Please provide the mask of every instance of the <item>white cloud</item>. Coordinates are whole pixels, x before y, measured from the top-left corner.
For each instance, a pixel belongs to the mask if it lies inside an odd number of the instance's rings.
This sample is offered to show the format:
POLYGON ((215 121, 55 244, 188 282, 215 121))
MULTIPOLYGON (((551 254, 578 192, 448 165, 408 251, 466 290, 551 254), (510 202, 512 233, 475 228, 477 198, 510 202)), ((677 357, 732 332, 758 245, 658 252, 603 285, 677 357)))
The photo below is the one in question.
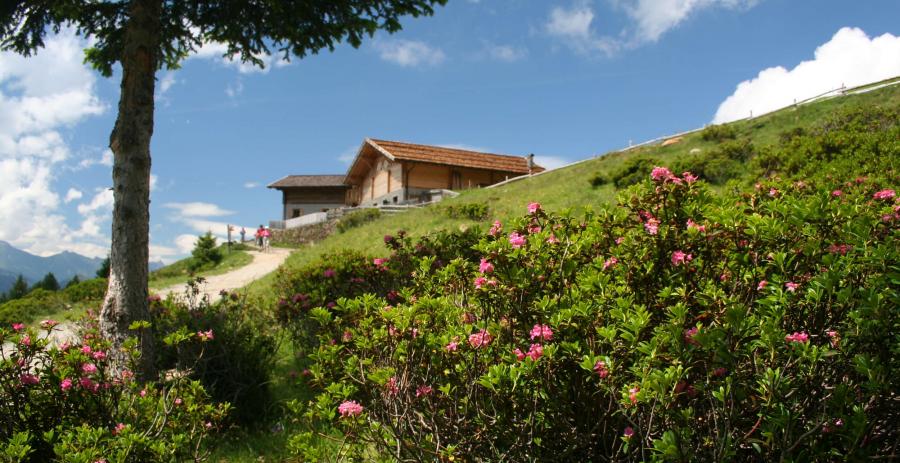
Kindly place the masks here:
POLYGON ((190 253, 193 249, 196 243, 198 236, 190 234, 183 234, 176 237, 174 241, 177 248, 180 253, 185 254, 190 253))
POLYGON ((664 34, 678 26, 700 11, 713 8, 722 8, 734 10, 745 10, 753 7, 762 0, 611 0, 614 10, 622 10, 627 17, 627 26, 617 33, 606 32, 601 34, 594 29, 596 16, 590 0, 576 0, 570 8, 556 7, 552 9, 544 28, 549 35, 561 40, 576 52, 588 54, 598 52, 610 55, 620 50, 658 41, 664 34))
POLYGON ((264 53, 253 55, 262 61, 264 65, 262 68, 249 62, 242 62, 238 56, 224 56, 227 52, 227 45, 217 42, 207 42, 197 49, 190 58, 194 58, 211 60, 225 66, 232 67, 242 74, 260 73, 267 74, 272 67, 279 68, 291 65, 291 63, 273 55, 264 53))
POLYGON ((553 156, 549 156, 535 155, 534 163, 548 170, 560 168, 573 162, 564 158, 553 156))
POLYGON ((789 70, 780 66, 765 69, 754 78, 740 83, 733 94, 721 103, 713 119, 714 123, 728 122, 749 116, 751 111, 758 115, 792 104, 795 99, 799 101, 845 85, 849 87, 856 86, 900 75, 900 37, 887 33, 871 39, 862 29, 845 27, 841 29, 827 42, 816 49, 812 60, 804 61, 789 70))
POLYGON ((385 40, 376 42, 374 46, 383 60, 406 67, 432 66, 436 66, 445 61, 446 57, 443 51, 437 48, 432 47, 421 41, 399 40, 385 40))
POLYGON ((220 208, 218 205, 210 203, 200 202, 190 202, 186 203, 167 203, 163 206, 170 209, 174 209, 179 216, 188 217, 209 217, 224 216, 233 214, 234 212, 220 208))
POLYGON ((78 212, 83 215, 91 214, 99 211, 112 210, 114 197, 112 189, 103 189, 98 191, 89 203, 79 204, 77 208, 78 212))
POLYGON ((77 189, 73 188, 69 188, 65 197, 64 202, 69 203, 75 200, 83 198, 83 192, 77 189))
POLYGON ((112 167, 114 160, 114 155, 110 149, 107 148, 102 151, 99 158, 95 158, 89 157, 83 159, 79 162, 75 168, 77 170, 83 169, 91 167, 95 165, 102 165, 108 167, 112 167))
MULTIPOLYGON (((61 132, 88 118, 103 113, 108 107, 97 95, 95 72, 83 63, 83 51, 87 44, 76 37, 70 28, 48 37, 43 48, 33 56, 26 58, 10 52, 0 52, 0 179, 0 210, 4 214, 0 226, 0 240, 5 240, 20 248, 39 255, 47 255, 66 250, 92 255, 106 255, 109 240, 104 237, 87 237, 72 229, 58 210, 61 203, 59 195, 54 190, 56 172, 72 154, 61 132)), ((67 201, 75 201, 77 194, 66 192, 67 201)))
POLYGON ((617 47, 616 42, 608 37, 601 37, 596 35, 592 28, 592 24, 595 17, 593 10, 586 1, 575 3, 571 8, 555 7, 551 10, 549 19, 545 25, 546 34, 561 40, 576 52, 583 53, 601 52, 608 55, 614 52, 617 47))
POLYGON ((160 95, 165 95, 177 81, 175 78, 175 71, 167 71, 159 82, 159 87, 160 95))
POLYGON ((234 84, 227 84, 225 91, 226 95, 230 98, 234 98, 241 95, 243 93, 244 87, 242 80, 238 79, 234 84))
POLYGON ((498 45, 489 43, 485 45, 485 54, 490 58, 498 61, 509 62, 515 62, 521 60, 528 56, 528 51, 526 48, 516 47, 509 45, 498 45))
POLYGON ((244 184, 244 188, 248 189, 252 189, 257 187, 260 185, 259 182, 255 182, 251 181, 249 182, 245 182, 244 184))

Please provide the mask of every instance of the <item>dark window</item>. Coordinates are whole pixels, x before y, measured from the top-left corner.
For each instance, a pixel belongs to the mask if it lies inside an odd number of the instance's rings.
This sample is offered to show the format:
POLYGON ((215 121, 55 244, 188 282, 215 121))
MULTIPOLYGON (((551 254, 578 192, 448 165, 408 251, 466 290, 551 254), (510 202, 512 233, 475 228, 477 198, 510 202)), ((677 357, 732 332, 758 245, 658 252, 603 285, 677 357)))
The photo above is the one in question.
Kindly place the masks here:
POLYGON ((292 212, 292 218, 296 218, 302 215, 303 215, 303 209, 293 209, 292 212))

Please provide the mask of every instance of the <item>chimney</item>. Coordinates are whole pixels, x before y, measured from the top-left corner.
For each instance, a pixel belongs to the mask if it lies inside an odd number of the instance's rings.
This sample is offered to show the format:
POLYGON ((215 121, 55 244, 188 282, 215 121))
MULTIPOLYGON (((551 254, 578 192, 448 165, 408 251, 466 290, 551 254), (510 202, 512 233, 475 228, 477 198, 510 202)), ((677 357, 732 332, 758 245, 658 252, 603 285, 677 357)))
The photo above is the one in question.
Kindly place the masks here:
POLYGON ((534 153, 527 155, 527 159, 528 171, 529 176, 532 175, 533 171, 534 163, 534 153))

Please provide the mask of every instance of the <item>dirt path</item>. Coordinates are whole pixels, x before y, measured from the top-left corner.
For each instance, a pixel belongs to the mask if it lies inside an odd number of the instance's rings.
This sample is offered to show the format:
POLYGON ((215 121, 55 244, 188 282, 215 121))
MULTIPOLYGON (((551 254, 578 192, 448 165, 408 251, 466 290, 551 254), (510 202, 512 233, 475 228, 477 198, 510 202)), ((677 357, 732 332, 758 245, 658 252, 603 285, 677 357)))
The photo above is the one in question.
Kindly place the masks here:
MULTIPOLYGON (((229 291, 243 287, 249 283, 262 277, 278 268, 290 254, 291 250, 282 248, 272 248, 267 252, 247 251, 253 258, 252 262, 247 265, 227 273, 207 277, 201 288, 201 296, 205 294, 209 297, 211 302, 217 301, 220 297, 220 292, 224 290, 229 291)), ((155 292, 164 298, 168 296, 183 297, 186 289, 185 283, 165 288, 155 292)))
MULTIPOLYGON (((251 263, 227 273, 208 277, 201 289, 201 295, 208 295, 211 302, 217 301, 221 297, 220 292, 224 290, 232 290, 240 288, 257 279, 262 277, 278 268, 290 254, 291 250, 282 248, 272 248, 267 252, 247 251, 253 258, 251 263)), ((52 345, 58 345, 65 341, 77 341, 77 328, 74 323, 66 322, 55 327, 49 337, 52 345)), ((183 298, 186 287, 185 283, 165 288, 155 293, 163 297, 170 295, 183 298)), ((0 355, 8 356, 13 346, 9 343, 3 343, 0 355)), ((42 333, 41 338, 47 335, 42 333)))

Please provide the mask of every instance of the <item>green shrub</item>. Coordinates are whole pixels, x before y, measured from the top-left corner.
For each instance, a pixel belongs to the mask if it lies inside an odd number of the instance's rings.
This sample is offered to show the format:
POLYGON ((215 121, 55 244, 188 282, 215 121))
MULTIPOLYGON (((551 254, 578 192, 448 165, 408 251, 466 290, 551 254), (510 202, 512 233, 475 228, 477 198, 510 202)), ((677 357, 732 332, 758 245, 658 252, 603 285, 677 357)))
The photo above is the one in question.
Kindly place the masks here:
POLYGON ((90 280, 86 280, 67 287, 62 292, 64 297, 72 303, 94 301, 103 301, 108 287, 108 281, 104 278, 95 278, 90 280))
POLYGON ((276 326, 270 312, 258 309, 237 293, 224 293, 220 302, 211 305, 207 299, 197 299, 202 278, 188 283, 192 296, 187 304, 173 300, 162 300, 157 296, 151 297, 150 306, 159 346, 171 346, 160 350, 159 369, 164 370, 178 370, 189 371, 189 378, 199 381, 214 402, 231 404, 231 419, 242 425, 255 424, 271 416, 272 397, 269 386, 276 359, 278 344, 275 334, 276 326))
MULTIPOLYGON (((401 288, 393 301, 375 291, 297 313, 314 327, 318 342, 309 356, 310 384, 318 394, 313 401, 293 405, 309 424, 345 433, 349 450, 363 456, 374 447, 397 460, 456 459, 526 461, 821 461, 890 458, 899 439, 900 404, 893 398, 900 385, 900 338, 890 335, 900 328, 898 273, 900 226, 900 202, 889 188, 900 180, 894 171, 885 170, 881 177, 849 184, 821 177, 796 181, 768 181, 749 193, 711 197, 703 185, 660 168, 653 178, 620 193, 619 203, 582 218, 548 214, 538 208, 520 219, 497 226, 474 247, 477 252, 435 267, 436 256, 414 254, 415 247, 395 246, 379 284, 401 288)), ((312 458, 318 449, 306 445, 311 435, 300 433, 291 442, 301 457, 312 458)))
POLYGON ((593 188, 597 188, 601 186, 605 185, 611 181, 603 172, 598 172, 589 180, 593 188))
POLYGON ((30 323, 42 314, 61 311, 65 309, 67 301, 56 292, 39 288, 31 291, 24 297, 6 302, 0 305, 0 326, 10 326, 10 324, 18 322, 30 323))
POLYGON ((465 204, 452 204, 444 207, 444 212, 447 217, 457 219, 467 219, 475 221, 479 221, 487 219, 489 215, 489 208, 486 204, 478 203, 469 203, 465 204))
POLYGON ((205 234, 199 236, 192 252, 192 261, 189 266, 192 271, 196 271, 204 267, 213 267, 219 264, 224 257, 222 250, 216 244, 216 239, 210 231, 205 234))
POLYGON ((123 462, 176 461, 202 461, 206 454, 202 443, 227 411, 227 406, 212 406, 199 383, 176 379, 161 383, 136 383, 128 369, 116 374, 108 364, 108 344, 100 341, 96 331, 75 345, 66 343, 58 347, 49 347, 44 339, 52 324, 44 324, 44 334, 18 326, 0 328, 0 339, 10 342, 12 351, 0 361, 0 397, 4 398, 0 411, 0 456, 12 461, 35 462, 59 461, 72 462, 116 461, 123 462))
POLYGON ((381 213, 380 209, 374 208, 363 208, 349 213, 340 218, 337 224, 337 230, 342 233, 350 229, 355 228, 381 217, 381 213))
POLYGON ((737 134, 732 126, 723 124, 719 125, 714 124, 706 127, 702 130, 701 135, 702 140, 706 141, 721 142, 736 138, 737 134))
POLYGON ((637 156, 627 160, 619 167, 610 173, 611 180, 617 188, 623 188, 640 182, 647 178, 654 167, 660 164, 658 160, 651 157, 641 156, 637 156))

